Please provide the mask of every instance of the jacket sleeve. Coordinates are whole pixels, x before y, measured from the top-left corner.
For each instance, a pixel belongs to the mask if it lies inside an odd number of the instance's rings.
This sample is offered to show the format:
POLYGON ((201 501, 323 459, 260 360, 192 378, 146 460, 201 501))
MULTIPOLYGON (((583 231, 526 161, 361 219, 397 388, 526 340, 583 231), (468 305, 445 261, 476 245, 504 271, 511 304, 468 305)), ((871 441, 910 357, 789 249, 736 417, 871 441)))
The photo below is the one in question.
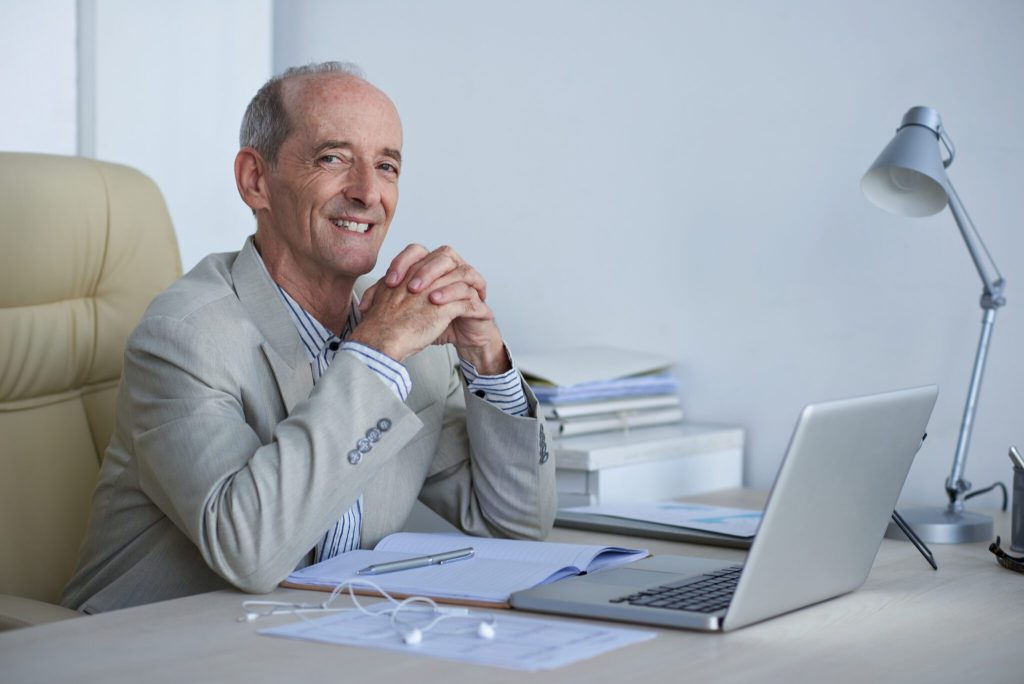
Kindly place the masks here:
POLYGON ((134 332, 126 349, 123 390, 130 394, 132 447, 139 467, 139 486, 195 545, 210 568, 234 586, 250 592, 267 592, 288 575, 324 531, 353 504, 370 479, 407 444, 422 426, 420 419, 390 391, 376 374, 349 354, 339 354, 307 399, 298 403, 276 427, 271 441, 265 445, 247 421, 246 412, 269 399, 252 386, 252 378, 236 377, 253 371, 229 357, 228 350, 196 328, 178 319, 157 316, 146 318, 134 332), (373 446, 373 458, 349 459, 348 454, 372 425, 384 428, 373 446))
POLYGON ((438 452, 420 496, 426 505, 469 534, 519 538, 542 539, 550 532, 555 515, 556 503, 554 458, 550 459, 543 421, 537 417, 537 400, 524 382, 524 388, 531 409, 527 417, 512 416, 466 390, 454 348, 448 347, 451 374, 438 452))

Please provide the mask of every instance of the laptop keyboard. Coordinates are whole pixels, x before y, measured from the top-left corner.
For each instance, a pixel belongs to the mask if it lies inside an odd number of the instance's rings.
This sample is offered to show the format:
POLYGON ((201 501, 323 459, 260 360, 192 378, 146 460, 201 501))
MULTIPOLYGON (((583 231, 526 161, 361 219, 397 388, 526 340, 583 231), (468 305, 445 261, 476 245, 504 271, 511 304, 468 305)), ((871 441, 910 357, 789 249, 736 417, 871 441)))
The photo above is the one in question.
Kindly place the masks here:
POLYGON ((727 607, 736 588, 743 566, 735 565, 681 581, 651 588, 643 591, 609 600, 613 603, 627 603, 631 605, 709 613, 717 612, 727 607))

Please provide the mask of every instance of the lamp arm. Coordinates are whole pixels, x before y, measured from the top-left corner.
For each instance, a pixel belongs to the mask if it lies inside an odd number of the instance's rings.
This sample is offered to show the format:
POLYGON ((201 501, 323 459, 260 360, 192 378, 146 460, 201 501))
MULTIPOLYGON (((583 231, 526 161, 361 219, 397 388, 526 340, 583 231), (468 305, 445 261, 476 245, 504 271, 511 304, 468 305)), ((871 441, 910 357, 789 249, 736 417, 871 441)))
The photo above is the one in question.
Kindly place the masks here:
POLYGON ((964 241, 983 283, 984 293, 982 299, 982 308, 997 308, 1005 304, 1003 293, 1005 282, 981 237, 970 218, 951 182, 947 181, 946 187, 949 207, 955 219, 964 241))
POLYGON ((963 479, 963 473, 972 432, 984 369, 997 309, 1007 303, 1003 294, 1005 282, 951 183, 947 181, 948 202, 964 241, 983 283, 983 292, 980 303, 983 310, 982 328, 975 359, 951 473, 946 482, 946 489, 950 504, 950 510, 956 512, 962 511, 964 495, 971 487, 970 482, 963 479))
POLYGON ((983 295, 983 310, 982 328, 971 376, 953 463, 950 475, 945 484, 951 510, 959 512, 963 508, 964 495, 971 489, 971 483, 963 478, 964 470, 975 419, 977 404, 997 308, 996 306, 984 307, 985 298, 983 295))

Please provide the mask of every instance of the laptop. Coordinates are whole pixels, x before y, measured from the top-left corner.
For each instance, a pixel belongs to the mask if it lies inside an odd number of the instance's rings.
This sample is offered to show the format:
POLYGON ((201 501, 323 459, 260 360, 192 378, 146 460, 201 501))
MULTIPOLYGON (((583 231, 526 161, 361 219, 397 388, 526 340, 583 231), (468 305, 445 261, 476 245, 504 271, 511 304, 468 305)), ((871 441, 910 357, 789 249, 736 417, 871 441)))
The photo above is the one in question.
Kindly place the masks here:
POLYGON ((802 410, 765 508, 763 518, 745 563, 676 555, 654 556, 617 568, 571 578, 512 594, 511 606, 526 610, 707 631, 729 631, 853 591, 865 582, 915 455, 919 449, 938 393, 935 385, 810 405, 802 410))

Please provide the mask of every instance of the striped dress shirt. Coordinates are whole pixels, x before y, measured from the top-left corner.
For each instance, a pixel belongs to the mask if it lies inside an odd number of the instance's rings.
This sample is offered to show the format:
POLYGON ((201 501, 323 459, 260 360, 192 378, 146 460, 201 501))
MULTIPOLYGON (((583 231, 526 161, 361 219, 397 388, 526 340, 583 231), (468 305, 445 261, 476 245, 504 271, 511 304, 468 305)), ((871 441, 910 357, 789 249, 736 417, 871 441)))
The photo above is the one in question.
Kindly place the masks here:
MULTIPOLYGON (((378 375, 400 400, 405 401, 413 386, 405 365, 370 347, 347 339, 361 320, 357 299, 354 295, 345 327, 338 336, 333 333, 299 305, 281 286, 276 286, 289 312, 309 359, 314 384, 316 384, 339 352, 352 354, 378 375)), ((514 367, 506 373, 496 376, 481 375, 471 363, 460 358, 461 369, 470 391, 512 415, 525 416, 529 409, 527 399, 517 372, 514 367)), ((359 548, 361 539, 362 499, 361 494, 355 503, 321 538, 314 549, 314 564, 343 552, 359 548)))

